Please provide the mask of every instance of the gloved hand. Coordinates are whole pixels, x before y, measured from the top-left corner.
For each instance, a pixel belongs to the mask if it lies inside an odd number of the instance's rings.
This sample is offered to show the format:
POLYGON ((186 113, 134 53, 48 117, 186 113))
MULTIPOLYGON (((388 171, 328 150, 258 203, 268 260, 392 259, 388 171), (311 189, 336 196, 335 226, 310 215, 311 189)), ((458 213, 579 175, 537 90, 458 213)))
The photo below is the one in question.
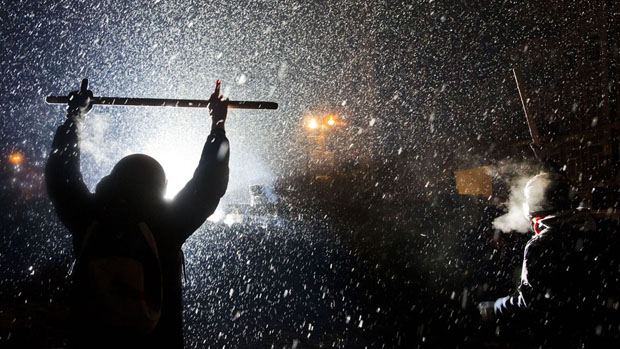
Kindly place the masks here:
POLYGON ((83 79, 81 86, 80 91, 74 91, 69 94, 69 100, 67 110, 67 118, 77 121, 82 121, 84 117, 92 108, 92 103, 91 99, 93 95, 92 91, 87 89, 88 83, 88 79, 83 79))
POLYGON ((221 81, 217 79, 215 90, 211 96, 209 100, 209 112, 211 116, 212 120, 212 129, 219 128, 223 130, 225 129, 225 121, 226 121, 228 105, 227 100, 222 100, 222 96, 220 93, 221 81))

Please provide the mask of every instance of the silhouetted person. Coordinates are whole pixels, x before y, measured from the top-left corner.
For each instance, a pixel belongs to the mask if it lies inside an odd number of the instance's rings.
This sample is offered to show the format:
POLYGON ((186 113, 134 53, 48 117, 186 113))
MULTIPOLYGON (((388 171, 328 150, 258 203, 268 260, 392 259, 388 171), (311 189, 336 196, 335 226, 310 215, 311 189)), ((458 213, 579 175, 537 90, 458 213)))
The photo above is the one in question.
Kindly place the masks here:
POLYGON ((616 259, 618 252, 611 249, 615 236, 599 229, 589 211, 576 207, 573 189, 564 176, 558 173, 550 172, 540 174, 530 179, 525 188, 526 203, 524 210, 528 215, 534 235, 525 247, 520 285, 514 295, 500 298, 493 302, 484 302, 479 305, 480 314, 488 324, 499 327, 500 337, 505 333, 513 340, 528 340, 554 347, 579 347, 583 344, 605 345, 610 337, 617 337, 618 328, 612 324, 617 318, 617 295, 609 297, 617 292, 618 266, 616 259))
MULTIPOLYGON (((163 168, 155 159, 143 154, 129 155, 118 162, 110 173, 98 183, 94 194, 90 193, 82 178, 80 171, 79 129, 85 115, 93 107, 90 103, 91 91, 71 92, 66 122, 57 129, 45 171, 47 189, 59 217, 72 234, 73 246, 79 276, 75 277, 72 309, 73 333, 71 343, 73 347, 144 347, 183 348, 181 275, 183 266, 182 243, 214 212, 227 188, 228 180, 229 143, 225 135, 227 104, 221 100, 218 81, 209 109, 212 120, 212 127, 193 177, 171 201, 164 200, 166 180, 163 168), (136 252, 129 239, 121 248, 127 253, 140 254, 158 273, 147 272, 149 265, 136 271, 145 275, 143 280, 125 280, 139 284, 136 289, 144 289, 144 294, 135 294, 152 316, 150 326, 139 331, 126 327, 126 319, 104 318, 93 313, 93 292, 117 292, 112 290, 93 289, 93 284, 81 278, 88 266, 81 265, 81 257, 98 249, 97 242, 107 240, 92 230, 108 232, 121 231, 128 227, 139 227, 133 240, 140 239, 145 248, 136 252), (155 253, 148 250, 153 246, 155 253)), ((99 280, 111 288, 116 287, 113 280, 99 280)))

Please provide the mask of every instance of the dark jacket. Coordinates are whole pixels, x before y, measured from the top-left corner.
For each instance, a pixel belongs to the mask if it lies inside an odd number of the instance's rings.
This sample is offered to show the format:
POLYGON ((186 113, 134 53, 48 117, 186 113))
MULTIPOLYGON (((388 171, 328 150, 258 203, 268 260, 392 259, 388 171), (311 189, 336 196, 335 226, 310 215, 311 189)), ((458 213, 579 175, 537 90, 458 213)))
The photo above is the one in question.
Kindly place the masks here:
POLYGON ((495 303, 494 312, 500 326, 504 325, 507 330, 527 329, 527 333, 537 335, 549 344, 549 341, 574 343, 584 341, 590 336, 600 338, 601 333, 609 330, 601 327, 601 321, 607 322, 609 316, 617 316, 617 311, 613 312, 613 303, 618 301, 618 296, 613 294, 617 291, 618 265, 615 260, 617 252, 613 250, 610 243, 614 237, 608 232, 595 228, 594 222, 588 213, 574 211, 542 219, 539 224, 545 229, 530 240, 525 247, 521 281, 516 294, 498 299, 495 303))
MULTIPOLYGON (((182 321, 182 296, 181 281, 182 257, 181 246, 185 241, 215 210, 227 187, 229 171, 228 167, 229 153, 228 141, 223 130, 215 129, 208 137, 203 150, 201 158, 192 178, 171 202, 163 200, 143 216, 135 218, 147 223, 153 233, 158 247, 163 276, 163 295, 162 314, 154 333, 139 339, 141 346, 176 348, 183 348, 182 321)), ((74 252, 77 256, 88 227, 96 221, 102 219, 102 208, 104 204, 99 196, 91 193, 83 181, 80 169, 80 150, 78 140, 78 129, 75 123, 68 120, 57 130, 45 171, 45 175, 48 193, 61 220, 72 234, 74 252)), ((89 324, 80 319, 76 319, 75 327, 78 342, 88 335, 80 335, 88 332, 89 324)), ((79 299, 79 295, 74 295, 74 299, 79 299)), ((107 339, 114 337, 108 334, 107 339)))

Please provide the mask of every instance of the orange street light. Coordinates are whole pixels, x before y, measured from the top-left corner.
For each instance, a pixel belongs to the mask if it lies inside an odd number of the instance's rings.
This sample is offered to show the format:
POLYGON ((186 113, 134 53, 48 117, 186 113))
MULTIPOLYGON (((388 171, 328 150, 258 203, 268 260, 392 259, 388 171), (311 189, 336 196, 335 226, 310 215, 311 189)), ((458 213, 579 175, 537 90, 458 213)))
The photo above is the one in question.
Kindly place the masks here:
POLYGON ((21 154, 16 153, 11 155, 9 159, 9 160, 12 164, 17 165, 21 164, 23 162, 23 158, 21 154))
POLYGON ((320 130, 322 132, 327 131, 331 128, 339 127, 343 126, 343 122, 339 119, 337 114, 325 114, 317 117, 316 115, 305 117, 304 125, 307 130, 312 132, 320 130))

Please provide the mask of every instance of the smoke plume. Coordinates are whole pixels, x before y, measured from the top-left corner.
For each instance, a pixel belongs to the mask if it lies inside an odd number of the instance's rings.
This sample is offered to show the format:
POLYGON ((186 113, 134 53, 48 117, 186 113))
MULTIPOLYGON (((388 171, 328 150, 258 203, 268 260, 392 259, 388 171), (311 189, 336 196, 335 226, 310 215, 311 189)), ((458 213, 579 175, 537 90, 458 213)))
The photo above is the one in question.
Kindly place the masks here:
POLYGON ((87 116, 89 116, 88 123, 82 127, 80 135, 80 147, 83 153, 93 157, 94 161, 98 163, 110 162, 110 146, 105 146, 104 137, 109 126, 109 123, 106 117, 99 117, 92 113, 87 116))

